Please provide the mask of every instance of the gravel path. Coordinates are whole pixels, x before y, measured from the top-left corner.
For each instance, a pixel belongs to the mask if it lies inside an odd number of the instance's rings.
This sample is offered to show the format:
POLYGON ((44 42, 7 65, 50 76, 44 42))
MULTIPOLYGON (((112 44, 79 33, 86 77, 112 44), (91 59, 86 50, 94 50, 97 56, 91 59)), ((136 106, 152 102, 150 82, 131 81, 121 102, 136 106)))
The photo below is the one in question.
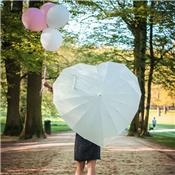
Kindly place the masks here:
MULTIPOLYGON (((1 174, 16 175, 28 175, 32 174, 37 175, 74 175, 75 165, 73 158, 73 154, 74 140, 75 134, 72 132, 63 132, 65 133, 53 134, 47 137, 47 139, 34 139, 26 141, 10 141, 2 139, 1 152, 1 174)), ((134 137, 118 136, 116 142, 106 147, 101 149, 101 156, 102 160, 97 161, 97 175, 164 175, 175 175, 175 149, 170 148, 158 145, 147 141, 147 140, 134 137)), ((86 175, 86 169, 85 172, 86 175)))

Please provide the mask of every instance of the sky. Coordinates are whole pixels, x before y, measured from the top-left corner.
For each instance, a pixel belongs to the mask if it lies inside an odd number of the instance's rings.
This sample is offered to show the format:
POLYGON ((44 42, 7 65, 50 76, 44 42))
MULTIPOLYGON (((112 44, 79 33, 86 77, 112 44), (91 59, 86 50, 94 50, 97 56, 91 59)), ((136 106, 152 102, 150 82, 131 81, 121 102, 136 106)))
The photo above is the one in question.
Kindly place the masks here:
POLYGON ((70 19, 68 23, 64 28, 66 31, 71 32, 77 35, 78 37, 78 41, 80 44, 89 43, 91 44, 94 43, 98 46, 102 45, 107 44, 107 45, 111 43, 114 46, 123 49, 127 49, 132 47, 129 44, 123 40, 129 37, 132 41, 132 37, 133 38, 131 33, 127 28, 126 24, 120 20, 121 21, 119 21, 115 19, 103 20, 99 20, 99 21, 94 17, 90 17, 89 18, 90 14, 86 14, 86 15, 79 16, 76 18, 70 15, 70 19), (115 34, 116 36, 113 40, 112 38, 115 34), (87 20, 82 20, 85 19, 87 20), (122 43, 121 41, 122 38, 122 43))

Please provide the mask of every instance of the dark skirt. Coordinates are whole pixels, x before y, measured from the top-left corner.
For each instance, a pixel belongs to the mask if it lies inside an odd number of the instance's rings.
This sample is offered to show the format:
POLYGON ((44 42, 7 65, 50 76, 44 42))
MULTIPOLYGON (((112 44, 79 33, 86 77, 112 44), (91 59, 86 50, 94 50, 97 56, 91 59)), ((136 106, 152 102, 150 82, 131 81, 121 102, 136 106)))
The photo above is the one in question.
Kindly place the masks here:
POLYGON ((78 161, 82 161, 95 160, 100 159, 100 146, 97 145, 87 140, 80 136, 81 135, 76 134, 74 150, 74 159, 78 161))

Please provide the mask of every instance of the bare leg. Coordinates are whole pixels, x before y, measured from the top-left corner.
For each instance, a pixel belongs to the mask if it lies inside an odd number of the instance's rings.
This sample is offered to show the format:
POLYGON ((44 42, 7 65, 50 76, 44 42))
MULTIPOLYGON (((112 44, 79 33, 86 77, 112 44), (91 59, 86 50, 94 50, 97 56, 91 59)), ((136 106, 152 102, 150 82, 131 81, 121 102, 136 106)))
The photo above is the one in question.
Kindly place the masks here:
POLYGON ((96 175, 95 167, 96 165, 96 160, 91 160, 87 162, 87 171, 88 169, 87 175, 96 175))
POLYGON ((75 175, 83 175, 83 171, 85 166, 85 161, 76 161, 76 168, 75 175))

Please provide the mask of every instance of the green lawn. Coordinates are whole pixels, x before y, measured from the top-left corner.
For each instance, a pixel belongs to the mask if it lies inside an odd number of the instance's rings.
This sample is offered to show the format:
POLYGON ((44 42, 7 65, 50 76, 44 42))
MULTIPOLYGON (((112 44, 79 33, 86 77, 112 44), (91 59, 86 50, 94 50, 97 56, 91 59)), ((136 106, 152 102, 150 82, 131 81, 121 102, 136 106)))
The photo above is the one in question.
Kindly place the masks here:
POLYGON ((70 131, 71 130, 69 126, 67 125, 51 125, 51 131, 52 133, 56 133, 64 131, 70 131))
POLYGON ((151 141, 156 142, 162 145, 164 145, 175 148, 175 132, 161 132, 157 133, 151 133, 151 137, 150 137, 145 138, 151 141))
MULTIPOLYGON (((175 124, 157 124, 156 128, 154 129, 175 129, 175 124)), ((153 124, 149 123, 149 127, 153 126, 151 125, 153 124)))
POLYGON ((67 131, 72 130, 70 128, 62 118, 58 117, 45 117, 43 120, 43 124, 45 120, 50 120, 51 122, 51 132, 54 133, 60 132, 63 131, 67 131))
MULTIPOLYGON (((150 132, 151 136, 152 137, 148 137, 146 138, 152 141, 160 143, 158 144, 169 146, 175 148, 175 131, 167 131, 169 132, 165 131, 167 132, 150 132)), ((175 124, 157 124, 155 129, 153 130, 169 129, 175 129, 175 124)), ((149 128, 150 127, 153 125, 149 124, 149 128)))
MULTIPOLYGON (((64 122, 64 120, 58 117, 50 117, 48 118, 49 117, 43 119, 43 127, 44 125, 44 121, 47 120, 51 120, 51 132, 54 133, 60 132, 63 131, 67 131, 71 130, 69 126, 64 122)), ((0 130, 0 134, 2 134, 4 129, 5 125, 6 118, 4 117, 0 117, 0 122, 1 126, 0 130)))

